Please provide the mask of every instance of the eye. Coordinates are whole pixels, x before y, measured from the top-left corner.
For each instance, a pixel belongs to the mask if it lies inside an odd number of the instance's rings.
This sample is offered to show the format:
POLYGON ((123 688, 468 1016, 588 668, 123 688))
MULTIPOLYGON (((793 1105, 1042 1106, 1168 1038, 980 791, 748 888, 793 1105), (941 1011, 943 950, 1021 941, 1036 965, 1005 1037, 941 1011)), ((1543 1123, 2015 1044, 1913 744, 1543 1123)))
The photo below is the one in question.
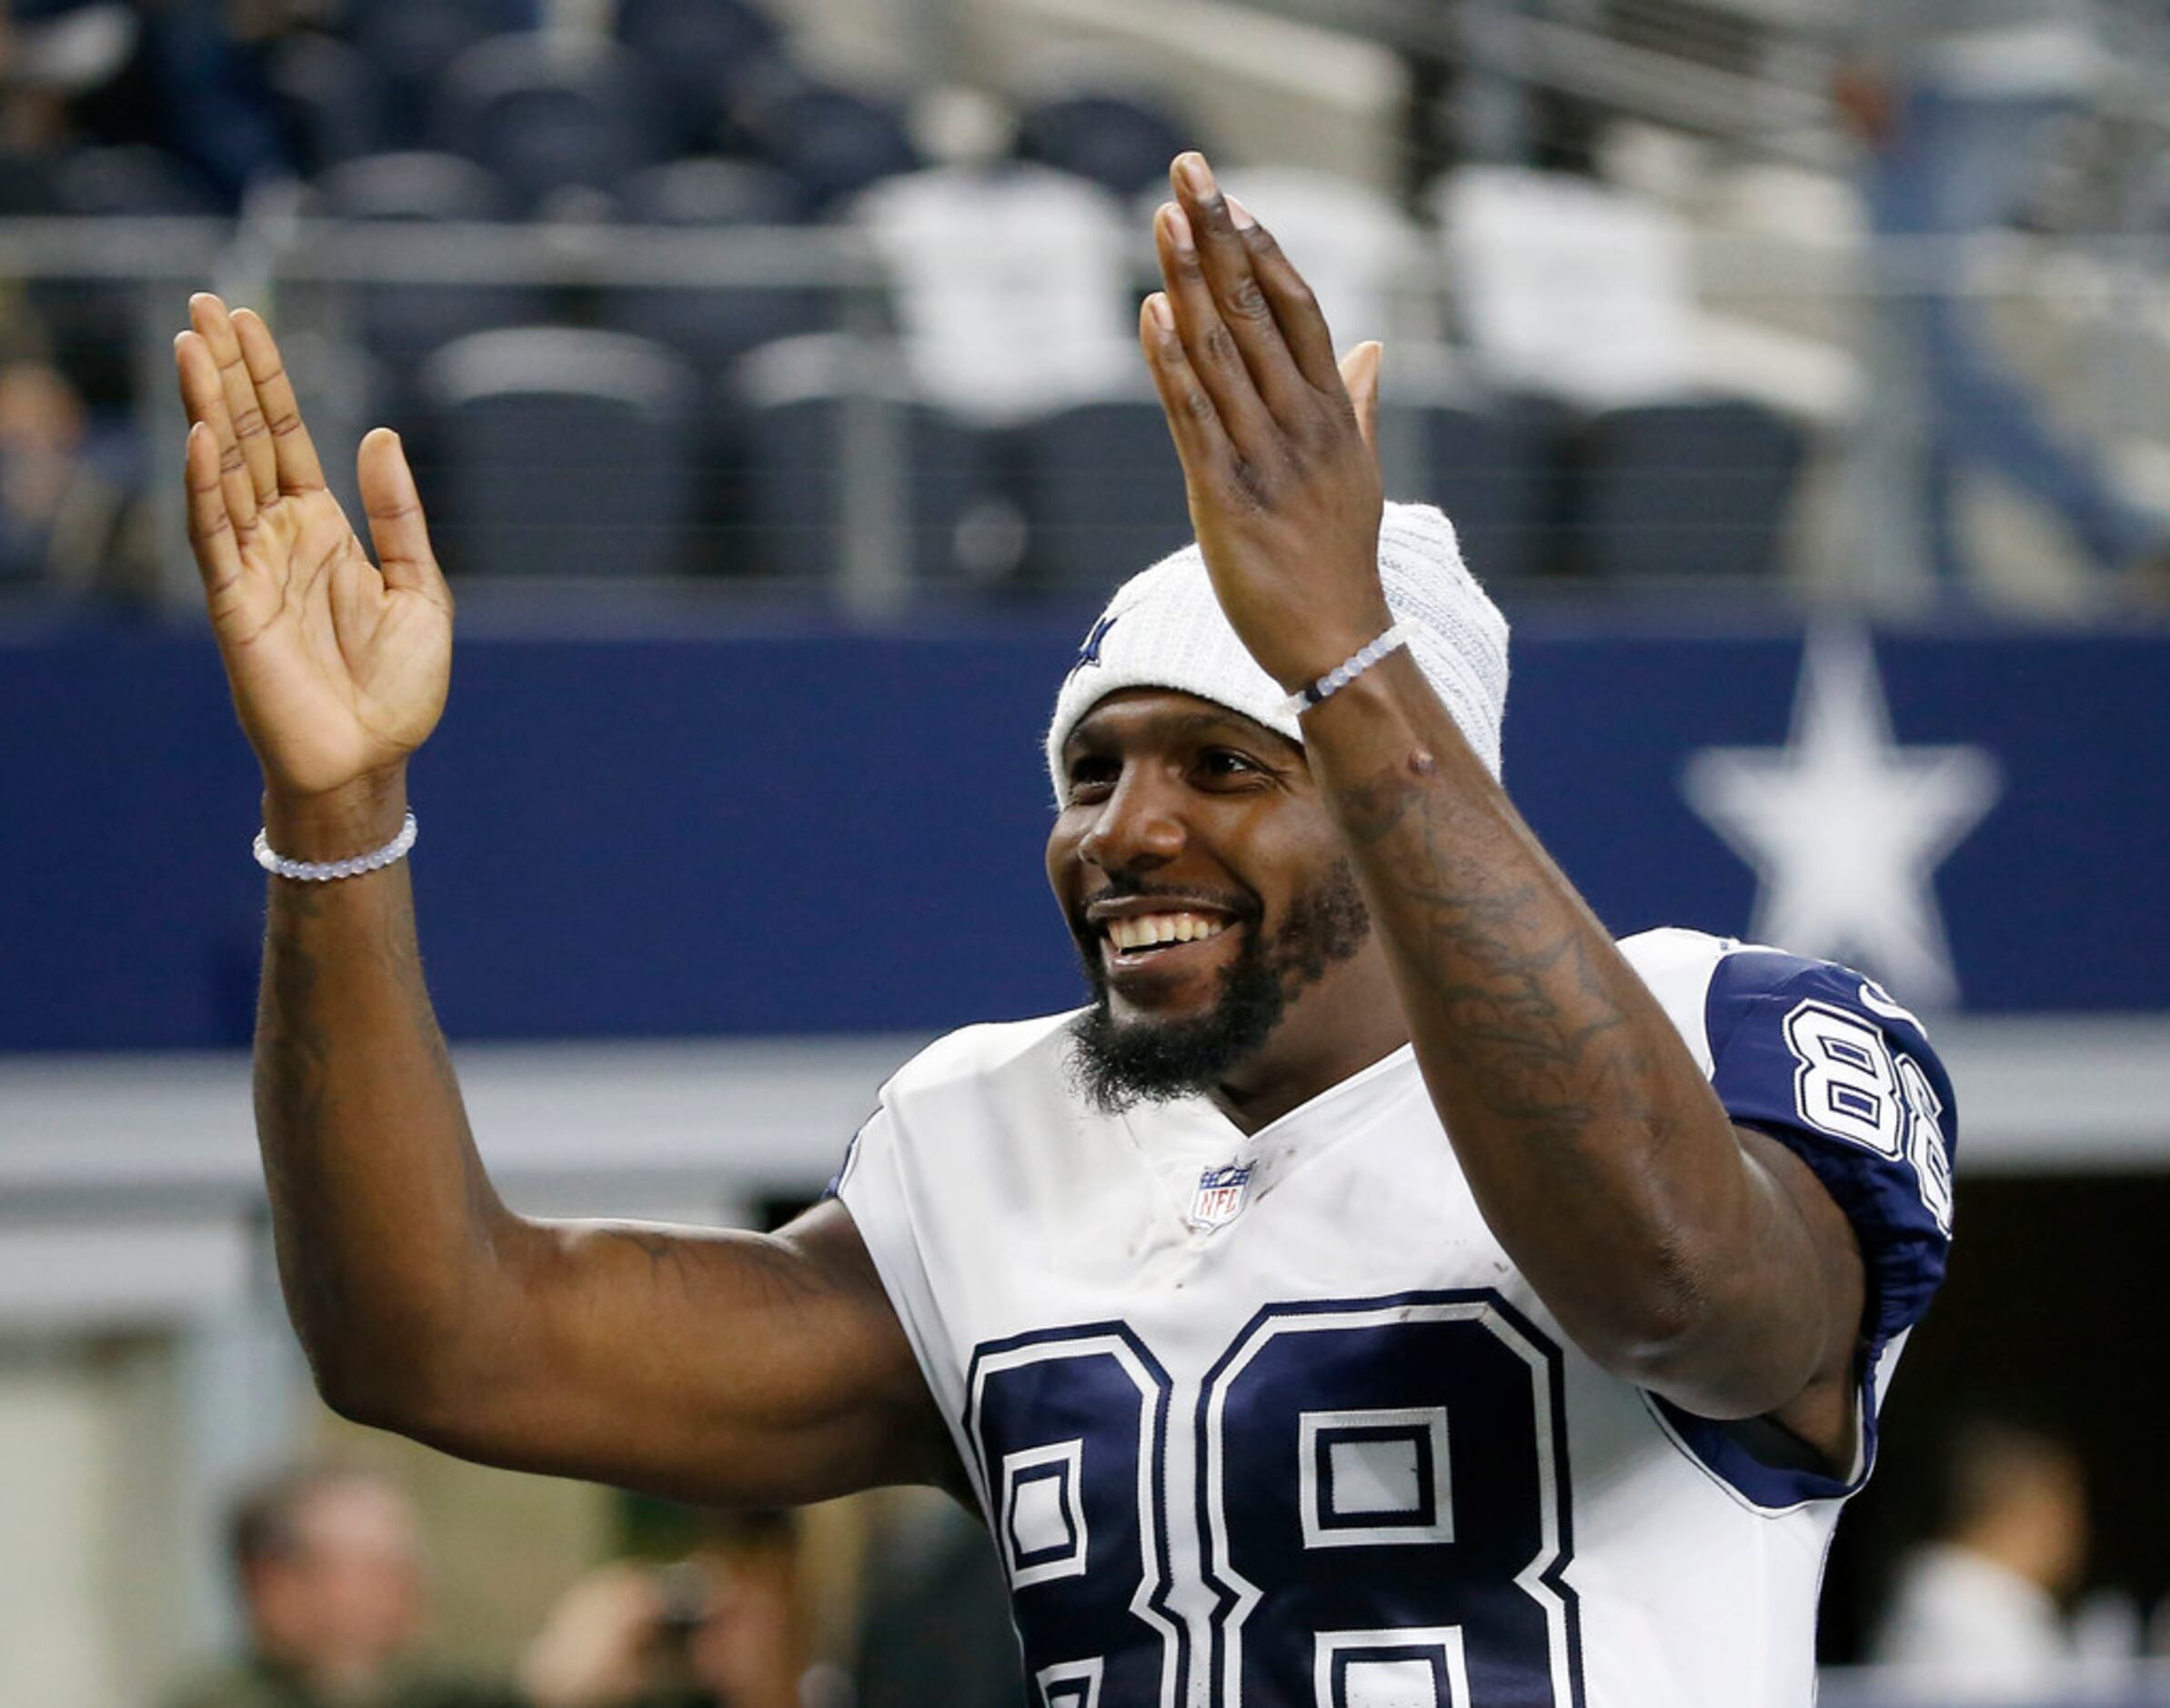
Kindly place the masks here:
POLYGON ((1072 801, 1093 799, 1111 788, 1118 775, 1119 766, 1112 758, 1087 753, 1072 759, 1069 764, 1067 782, 1067 799, 1072 801))
POLYGON ((1210 783, 1231 784, 1268 775, 1263 767, 1248 756, 1233 749, 1217 748, 1202 750, 1199 757, 1195 768, 1199 775, 1210 783))

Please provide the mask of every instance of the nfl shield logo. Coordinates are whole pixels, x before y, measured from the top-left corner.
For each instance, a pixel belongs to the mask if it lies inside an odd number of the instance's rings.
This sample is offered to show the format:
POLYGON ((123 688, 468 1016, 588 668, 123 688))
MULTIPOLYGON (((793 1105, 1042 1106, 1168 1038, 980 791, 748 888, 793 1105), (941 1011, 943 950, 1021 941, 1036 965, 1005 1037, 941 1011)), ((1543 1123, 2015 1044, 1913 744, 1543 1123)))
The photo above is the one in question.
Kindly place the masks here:
POLYGON ((1254 1165, 1231 1163, 1202 1170, 1188 1220, 1192 1228, 1202 1231, 1219 1229, 1232 1221, 1243 1209, 1254 1165))

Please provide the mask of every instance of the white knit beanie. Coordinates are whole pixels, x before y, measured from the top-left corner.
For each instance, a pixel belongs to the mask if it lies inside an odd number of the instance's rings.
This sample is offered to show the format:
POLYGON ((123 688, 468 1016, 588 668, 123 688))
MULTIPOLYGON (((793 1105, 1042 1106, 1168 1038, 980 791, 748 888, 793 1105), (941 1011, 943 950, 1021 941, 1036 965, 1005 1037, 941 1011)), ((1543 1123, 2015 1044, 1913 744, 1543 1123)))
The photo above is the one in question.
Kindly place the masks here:
MULTIPOLYGON (((1252 658, 1220 608, 1199 548, 1193 543, 1129 580, 1108 604, 1060 689, 1046 751, 1058 801, 1065 795, 1061 747, 1080 718, 1110 692, 1143 687, 1176 689, 1227 706, 1301 744, 1301 724, 1285 705, 1290 696, 1252 658)), ((1389 503, 1384 509, 1378 561, 1387 603, 1395 618, 1417 625, 1409 649, 1469 743, 1495 779, 1501 774, 1501 732, 1508 676, 1506 620, 1462 563, 1452 523, 1435 507, 1389 503)))

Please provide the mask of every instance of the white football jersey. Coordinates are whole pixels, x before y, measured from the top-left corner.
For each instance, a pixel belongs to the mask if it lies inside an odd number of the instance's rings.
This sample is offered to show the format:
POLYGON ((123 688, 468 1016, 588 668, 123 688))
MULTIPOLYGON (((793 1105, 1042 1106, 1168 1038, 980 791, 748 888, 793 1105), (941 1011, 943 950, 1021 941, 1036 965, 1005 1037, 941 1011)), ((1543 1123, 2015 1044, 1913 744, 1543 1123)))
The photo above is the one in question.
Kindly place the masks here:
POLYGON ((1951 1214, 1952 1091, 1915 1020, 1857 973, 1690 932, 1667 929, 1622 943, 1732 1110, 1801 1153, 1855 1224, 1869 1271, 1863 1441, 1846 1480, 1765 1467, 1724 1432, 1604 1372, 1572 1343, 1482 1220, 1407 1046, 1250 1136, 1201 1098, 1101 1113, 1072 1085, 1068 1017, 968 1029, 939 1040, 898 1073, 854 1146, 836 1189, 857 1222, 973 1479, 1005 1572, 1036 1699, 1050 1708, 1773 1708, 1810 1703, 1818 1581, 1839 1505, 1868 1472, 1880 1394, 1899 1345, 1941 1278, 1951 1214))

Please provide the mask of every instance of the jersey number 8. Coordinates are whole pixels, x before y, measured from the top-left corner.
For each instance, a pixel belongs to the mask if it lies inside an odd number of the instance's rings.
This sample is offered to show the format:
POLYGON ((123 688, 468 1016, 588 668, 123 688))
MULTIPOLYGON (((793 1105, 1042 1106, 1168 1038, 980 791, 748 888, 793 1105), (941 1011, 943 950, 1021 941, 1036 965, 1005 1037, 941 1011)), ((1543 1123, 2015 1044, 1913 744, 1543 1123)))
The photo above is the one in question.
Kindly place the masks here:
POLYGON ((1201 1381, 1187 1425, 1171 1423, 1174 1386, 1134 1331, 1118 1322, 1051 1331, 980 1347, 972 1363, 968 1419, 1037 1694, 1044 1708, 1309 1703, 1330 1708, 1391 1703, 1415 1708, 1576 1708, 1582 1702, 1577 1604, 1562 1576, 1572 1553, 1559 1348, 1493 1291, 1478 1290, 1268 1308, 1257 1315, 1201 1381), (1180 1612, 1172 1603, 1171 1547, 1196 1560, 1212 1602, 1180 1612))

